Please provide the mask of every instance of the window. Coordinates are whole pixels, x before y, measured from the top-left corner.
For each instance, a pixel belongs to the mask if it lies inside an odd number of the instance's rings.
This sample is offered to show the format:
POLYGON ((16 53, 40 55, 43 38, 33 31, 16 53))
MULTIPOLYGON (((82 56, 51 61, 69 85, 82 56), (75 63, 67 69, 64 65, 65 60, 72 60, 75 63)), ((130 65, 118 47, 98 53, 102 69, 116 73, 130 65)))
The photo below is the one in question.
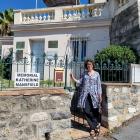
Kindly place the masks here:
POLYGON ((74 41, 72 42, 73 44, 73 52, 74 56, 72 57, 74 57, 74 61, 76 61, 78 59, 79 49, 79 41, 74 41))
POLYGON ((25 45, 25 42, 17 42, 16 45, 16 49, 24 49, 25 45))
POLYGON ((16 61, 18 61, 18 62, 23 59, 23 51, 25 47, 25 42, 17 42, 16 45, 16 61))
POLYGON ((80 61, 78 60, 83 61, 84 61, 85 57, 86 57, 87 45, 87 39, 83 38, 72 38, 71 40, 73 56, 74 61, 80 61))
POLYGON ((16 61, 18 61, 18 62, 23 59, 23 50, 17 50, 16 53, 16 61))
POLYGON ((58 48, 58 41, 49 41, 48 44, 48 48, 58 48))
POLYGON ((82 46, 81 53, 81 61, 85 61, 84 60, 86 56, 86 51, 87 41, 86 40, 82 40, 82 43, 81 48, 82 46))

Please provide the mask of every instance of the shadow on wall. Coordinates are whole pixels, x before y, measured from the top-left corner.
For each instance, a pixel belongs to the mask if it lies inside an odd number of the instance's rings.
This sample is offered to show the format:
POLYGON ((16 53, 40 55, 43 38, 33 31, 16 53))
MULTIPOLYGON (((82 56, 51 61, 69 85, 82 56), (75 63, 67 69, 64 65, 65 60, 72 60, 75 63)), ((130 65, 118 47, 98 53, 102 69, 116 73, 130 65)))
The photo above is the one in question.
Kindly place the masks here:
MULTIPOLYGON (((87 126, 85 122, 86 122, 85 119, 84 113, 82 112, 81 108, 78 108, 77 106, 80 95, 80 91, 81 92, 79 87, 76 87, 76 89, 73 96, 71 101, 71 105, 70 109, 72 116, 73 114, 72 126, 77 128, 77 126, 79 130, 79 126, 82 130, 88 131, 88 127, 87 129, 85 128, 87 126), (85 127, 83 127, 84 125, 85 127)), ((103 97, 102 108, 103 108, 102 113, 102 118, 104 118, 105 115, 105 118, 108 118, 107 101, 106 88, 107 87, 103 86, 102 87, 103 92, 102 97, 103 95, 102 99, 103 97)), ((101 120, 102 126, 103 126, 107 128, 109 127, 108 122, 106 121, 104 121, 104 119, 101 120)))
POLYGON ((46 133, 45 134, 45 140, 50 140, 50 133, 48 132, 46 133))

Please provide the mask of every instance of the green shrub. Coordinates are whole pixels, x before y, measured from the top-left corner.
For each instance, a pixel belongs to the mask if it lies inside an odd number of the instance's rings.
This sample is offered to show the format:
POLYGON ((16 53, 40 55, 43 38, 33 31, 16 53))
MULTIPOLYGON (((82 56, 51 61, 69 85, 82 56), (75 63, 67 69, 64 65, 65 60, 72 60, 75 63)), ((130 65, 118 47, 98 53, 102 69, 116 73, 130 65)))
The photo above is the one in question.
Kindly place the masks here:
POLYGON ((95 55, 95 61, 102 61, 100 60, 105 61, 107 61, 109 58, 112 62, 113 61, 117 60, 119 62, 123 61, 121 60, 128 61, 128 63, 135 63, 136 61, 136 56, 133 50, 132 51, 129 47, 116 45, 110 45, 109 47, 105 48, 100 52, 95 55))
POLYGON ((40 81, 40 85, 44 85, 42 84, 47 85, 53 85, 53 80, 48 80, 50 79, 46 80, 42 80, 40 81))
POLYGON ((46 87, 49 86, 54 86, 55 84, 56 87, 60 87, 64 86, 64 85, 63 81, 62 83, 54 83, 54 81, 52 80, 47 79, 49 80, 41 80, 40 83, 41 86, 45 85, 46 87))

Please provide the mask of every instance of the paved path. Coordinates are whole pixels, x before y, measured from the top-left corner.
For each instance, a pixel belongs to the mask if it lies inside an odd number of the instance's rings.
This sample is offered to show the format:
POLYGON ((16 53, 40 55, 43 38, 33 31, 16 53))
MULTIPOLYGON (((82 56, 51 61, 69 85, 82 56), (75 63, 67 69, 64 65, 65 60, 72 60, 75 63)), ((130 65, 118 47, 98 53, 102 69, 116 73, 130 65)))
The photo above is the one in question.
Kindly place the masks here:
POLYGON ((138 117, 134 120, 131 122, 130 121, 128 125, 123 127, 116 132, 117 133, 112 134, 112 137, 116 140, 140 140, 140 116, 138 117))
MULTIPOLYGON (((130 121, 122 127, 117 130, 117 131, 112 134, 110 134, 111 136, 106 137, 103 135, 102 135, 97 139, 100 140, 140 140, 140 114, 138 117, 133 119, 133 120, 130 121)), ((72 134, 74 138, 74 140, 93 140, 93 139, 89 137, 89 133, 87 132, 74 129, 74 131, 72 131, 72 134)), ((103 134, 105 134, 103 133, 107 130, 103 128, 101 129, 103 134)))

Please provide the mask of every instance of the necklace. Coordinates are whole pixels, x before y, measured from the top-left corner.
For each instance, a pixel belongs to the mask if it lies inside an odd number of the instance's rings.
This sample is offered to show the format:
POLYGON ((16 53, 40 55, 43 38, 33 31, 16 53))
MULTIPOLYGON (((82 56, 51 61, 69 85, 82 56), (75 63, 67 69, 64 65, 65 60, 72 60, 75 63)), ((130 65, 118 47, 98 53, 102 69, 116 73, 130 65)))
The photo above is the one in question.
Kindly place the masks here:
POLYGON ((94 74, 94 70, 93 70, 87 73, 89 74, 87 75, 92 76, 94 74))

